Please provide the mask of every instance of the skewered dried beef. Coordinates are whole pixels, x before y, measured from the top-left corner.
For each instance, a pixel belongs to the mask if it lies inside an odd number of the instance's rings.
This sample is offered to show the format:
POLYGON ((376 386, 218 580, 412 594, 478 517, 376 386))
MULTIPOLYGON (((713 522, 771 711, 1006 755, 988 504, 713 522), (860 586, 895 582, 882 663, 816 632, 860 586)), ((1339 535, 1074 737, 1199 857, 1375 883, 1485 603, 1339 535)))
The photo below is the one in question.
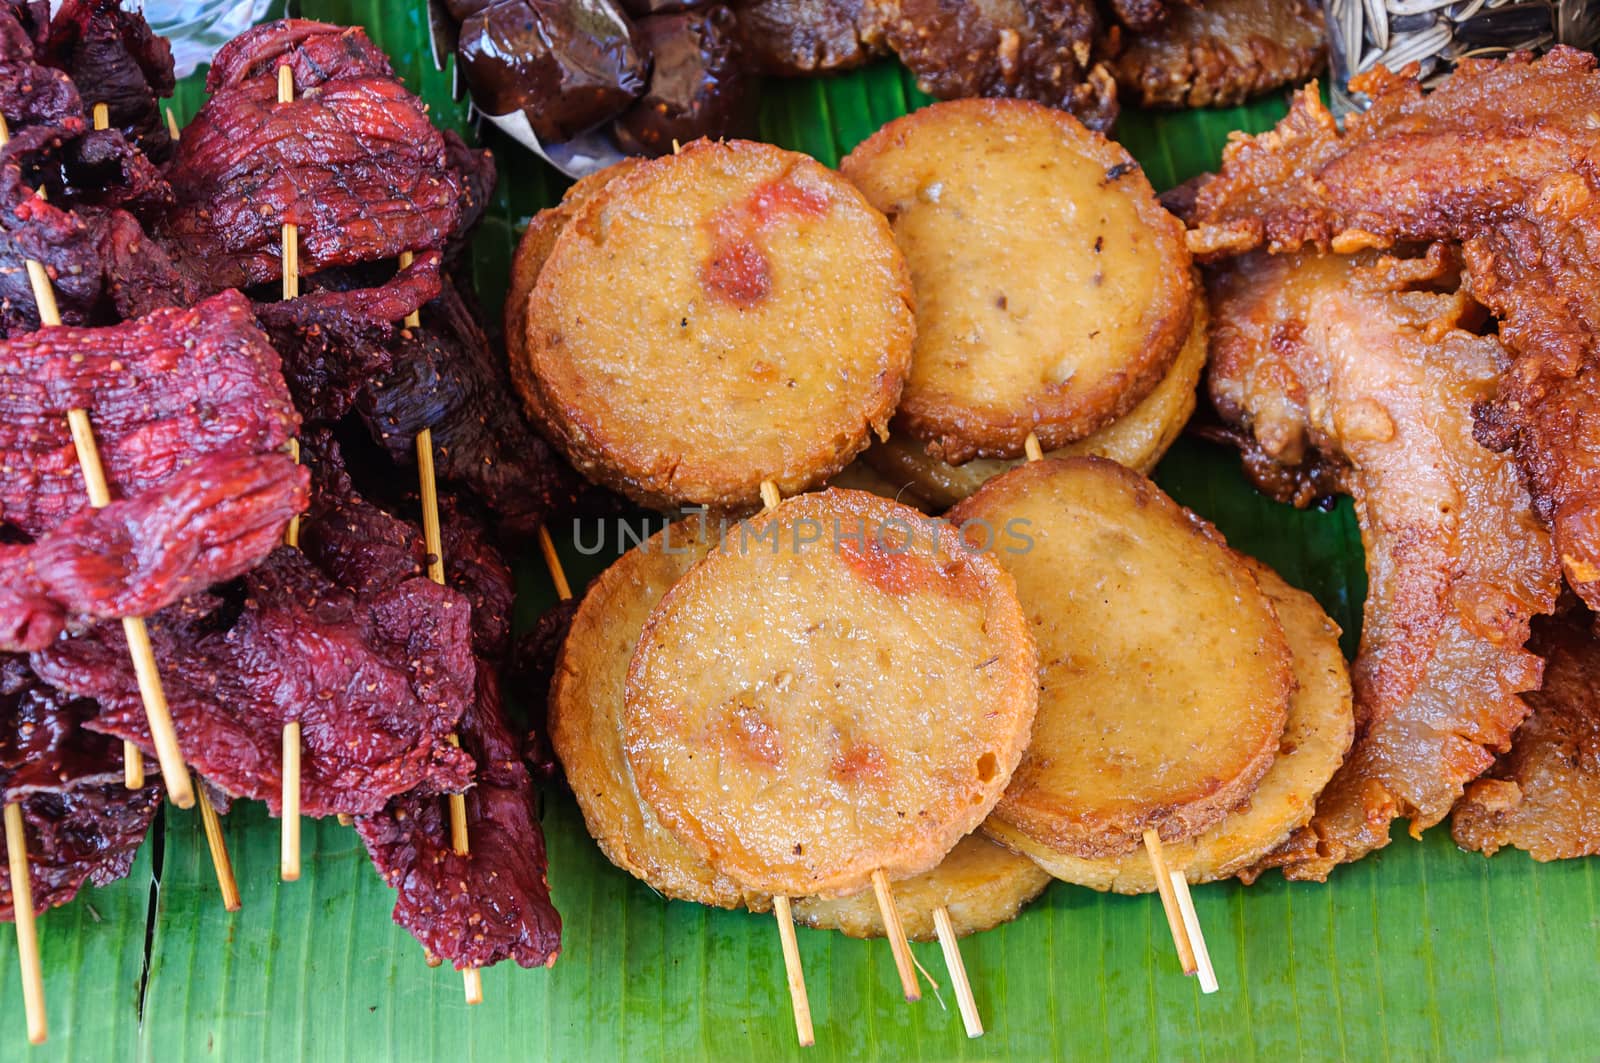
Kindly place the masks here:
POLYGON ((189 309, 158 311, 138 320, 102 329, 56 328, 0 342, 0 524, 9 523, 28 536, 41 535, 88 505, 66 418, 69 408, 89 411, 113 498, 132 498, 168 483, 179 471, 208 454, 263 454, 281 450, 299 425, 273 349, 253 321, 248 301, 237 293, 225 293, 189 309))
POLYGON ((450 5, 459 20, 458 58, 478 106, 493 116, 521 112, 542 142, 561 142, 619 114, 646 89, 649 61, 633 26, 613 0, 491 0, 487 3, 457 2, 450 5))
POLYGON ((211 290, 276 280, 281 276, 281 225, 289 221, 299 226, 301 270, 308 274, 333 266, 395 258, 402 252, 442 248, 457 227, 461 211, 461 177, 452 167, 444 138, 429 122, 424 105, 398 81, 384 56, 361 31, 292 19, 253 28, 219 51, 206 83, 214 94, 187 128, 168 173, 178 202, 157 228, 181 269, 211 290), (296 95, 292 102, 278 103, 277 66, 286 64, 294 71, 296 95))
POLYGON ((655 156, 671 153, 675 143, 685 144, 702 137, 716 138, 734 135, 751 123, 747 79, 739 53, 735 18, 729 8, 719 5, 689 12, 655 15, 638 20, 637 29, 653 59, 647 92, 616 120, 613 129, 620 147, 630 153, 655 156))
MULTIPOLYGON (((36 913, 69 902, 87 881, 102 886, 127 874, 163 797, 159 784, 132 791, 123 786, 120 744, 82 728, 97 709, 92 701, 71 697, 39 681, 21 656, 0 655, 0 802, 21 802, 28 846, 31 884, 36 913)), ((11 921, 15 915, 9 873, 0 866, 0 920, 11 921)))
POLYGON ((454 283, 446 283, 438 296, 422 313, 422 328, 406 330, 395 342, 391 369, 373 378, 357 406, 373 437, 401 467, 415 466, 415 435, 424 428, 432 429, 436 475, 445 483, 467 490, 495 514, 501 531, 516 538, 531 535, 553 512, 568 509, 587 488, 579 476, 529 427, 512 391, 503 360, 495 357, 481 328, 454 283))
POLYGON ((541 614, 532 627, 517 638, 511 657, 509 679, 522 702, 533 710, 535 726, 524 739, 524 759, 538 779, 549 780, 557 777, 557 763, 548 740, 548 730, 545 726, 549 689, 555 673, 556 662, 582 599, 582 594, 556 604, 541 614))
POLYGON ((263 561, 281 539, 290 517, 304 508, 307 495, 305 471, 284 454, 211 454, 182 470, 161 488, 98 510, 83 509, 32 544, 0 546, 0 650, 23 651, 44 648, 74 619, 147 615, 218 582, 236 577, 263 561))
POLYGON ((82 90, 94 94, 89 103, 106 103, 111 128, 119 131, 151 158, 161 162, 170 155, 173 143, 160 113, 158 98, 170 96, 175 86, 172 58, 168 41, 154 34, 141 14, 122 10, 119 0, 65 0, 51 23, 43 55, 44 61, 64 71, 82 90))

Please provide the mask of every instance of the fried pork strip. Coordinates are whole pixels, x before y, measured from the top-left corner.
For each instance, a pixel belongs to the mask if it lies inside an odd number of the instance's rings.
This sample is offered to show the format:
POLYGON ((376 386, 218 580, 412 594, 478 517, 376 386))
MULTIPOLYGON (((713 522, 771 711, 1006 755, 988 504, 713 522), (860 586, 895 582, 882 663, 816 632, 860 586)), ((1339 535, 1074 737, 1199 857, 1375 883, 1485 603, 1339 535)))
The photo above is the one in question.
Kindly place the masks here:
POLYGON ((1492 855, 1505 845, 1523 849, 1539 862, 1600 854, 1600 641, 1595 636, 1593 615, 1581 609, 1564 616, 1536 622, 1530 649, 1546 660, 1543 688, 1524 696, 1533 712, 1513 736, 1511 751, 1501 756, 1485 776, 1470 784, 1452 819, 1452 836, 1461 847, 1492 855))
POLYGON ((1441 246, 1424 258, 1407 260, 1257 254, 1214 272, 1211 394, 1222 418, 1250 432, 1266 459, 1288 467, 1319 461, 1337 466, 1339 486, 1353 498, 1365 548, 1369 583, 1360 651, 1353 665, 1357 731, 1352 753, 1321 796, 1312 822, 1265 862, 1293 878, 1323 880, 1331 868, 1385 846, 1393 818, 1408 816, 1415 833, 1441 820, 1469 782, 1488 768, 1528 711, 1518 694, 1539 687, 1540 660, 1523 649, 1532 616, 1551 611, 1560 582, 1559 565, 1512 462, 1473 439, 1472 408, 1492 395, 1508 358, 1496 339, 1469 332, 1474 306, 1453 287, 1454 265, 1441 246))
POLYGON ((1488 447, 1512 450, 1532 492, 1536 513, 1551 527, 1568 582, 1592 609, 1600 605, 1600 288, 1594 282, 1600 263, 1600 78, 1594 55, 1559 47, 1537 61, 1521 55, 1500 61, 1465 61, 1441 87, 1425 95, 1414 79, 1378 70, 1356 79, 1351 86, 1373 98, 1371 111, 1349 117, 1342 134, 1311 85, 1297 96, 1289 115, 1269 134, 1238 138, 1227 148, 1221 172, 1200 186, 1191 213, 1191 249, 1211 262, 1263 246, 1278 253, 1308 246, 1339 251, 1441 239, 1462 242, 1467 290, 1500 319, 1500 335, 1515 358, 1496 389, 1478 400, 1476 435, 1488 447))

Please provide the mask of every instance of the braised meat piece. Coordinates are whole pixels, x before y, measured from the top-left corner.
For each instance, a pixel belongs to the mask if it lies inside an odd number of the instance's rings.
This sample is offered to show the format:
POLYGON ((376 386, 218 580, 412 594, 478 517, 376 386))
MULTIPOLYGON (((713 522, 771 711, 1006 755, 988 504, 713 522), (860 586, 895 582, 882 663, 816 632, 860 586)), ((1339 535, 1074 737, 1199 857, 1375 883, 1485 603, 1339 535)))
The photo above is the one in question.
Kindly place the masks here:
POLYGON ((734 7, 743 59, 759 72, 778 75, 797 76, 849 69, 887 52, 883 26, 890 4, 877 0, 740 0, 734 7))
POLYGON ((1477 410, 1477 437, 1487 445, 1513 452, 1531 491, 1538 516, 1551 527, 1568 582, 1592 609, 1600 605, 1600 289, 1592 281, 1600 266, 1600 244, 1592 237, 1600 220, 1600 127, 1592 120, 1600 105, 1600 73, 1595 56, 1560 46, 1539 59, 1465 60, 1441 86, 1425 94, 1417 80, 1379 70, 1355 78, 1351 87, 1373 99, 1369 111, 1347 117, 1342 131, 1311 86, 1297 95, 1289 114, 1274 131, 1230 143, 1220 173, 1199 187, 1191 213, 1191 248, 1213 261, 1262 246, 1277 252, 1308 246, 1344 251, 1439 239, 1462 243, 1467 287, 1499 320, 1498 334, 1514 356, 1512 365, 1477 410))
POLYGON ((237 293, 226 293, 187 309, 161 310, 139 319, 103 329, 54 328, 0 342, 0 501, 0 524, 11 524, 27 536, 38 537, 88 505, 70 434, 66 412, 77 407, 89 411, 113 498, 132 499, 166 484, 181 470, 208 454, 265 454, 283 450, 299 423, 280 370, 278 356, 254 322, 248 301, 237 293))
POLYGON ((16 652, 45 648, 73 621, 147 615, 216 583, 237 577, 263 561, 281 539, 290 517, 304 509, 307 496, 305 471, 284 454, 213 454, 208 454, 176 473, 163 487, 98 509, 83 509, 35 541, 24 545, 0 544, 0 649, 16 652))
POLYGON ((453 282, 446 282, 437 298, 423 310, 421 328, 404 330, 393 346, 390 368, 371 379, 357 406, 372 436, 402 468, 415 467, 415 435, 424 428, 432 429, 436 475, 445 483, 471 493, 493 513, 500 530, 513 537, 528 537, 554 512, 565 510, 587 489, 585 483, 528 424, 511 388, 503 359, 496 357, 475 317, 453 282))
POLYGON ((160 111, 158 98, 171 96, 175 83, 169 42, 153 33, 141 12, 123 10, 118 0, 65 0, 52 20, 42 57, 45 62, 65 72, 80 89, 91 94, 85 109, 99 102, 107 105, 110 126, 152 159, 163 162, 171 153, 173 144, 160 111))
POLYGON ((685 144, 702 137, 732 136, 749 123, 750 112, 746 71, 738 51, 734 16, 728 8, 720 5, 690 12, 658 15, 640 19, 636 27, 653 58, 649 83, 645 94, 617 119, 612 128, 620 146, 628 153, 655 156, 671 152, 676 144, 685 144))
POLYGON ((1139 32, 1154 30, 1168 20, 1170 13, 1175 14, 1174 9, 1181 10, 1186 4, 1205 0, 1110 0, 1110 5, 1119 20, 1131 30, 1139 32))
POLYGON ((1173 7, 1165 21, 1146 32, 1114 36, 1116 54, 1110 65, 1125 98, 1149 107, 1201 107, 1234 105, 1275 88, 1305 81, 1325 59, 1325 32, 1321 5, 1310 0, 1198 0, 1173 7))
POLYGON ((1104 66, 1092 63, 1092 47, 1101 30, 1099 16, 1090 0, 898 0, 888 12, 886 42, 916 76, 920 88, 941 99, 983 96, 1026 98, 1067 110, 1092 129, 1106 130, 1117 114, 1115 83, 1104 66))
POLYGON ((521 112, 542 142, 561 142, 618 115, 646 90, 650 58, 631 23, 614 0, 492 0, 486 3, 452 3, 452 13, 460 20, 457 54, 476 102, 485 113, 498 116, 521 112))
POLYGON ((1469 785, 1452 818, 1452 835, 1459 846, 1491 856, 1505 845, 1523 849, 1539 862, 1600 854, 1600 643, 1594 632, 1594 615, 1580 608, 1564 616, 1536 621, 1529 649, 1546 660, 1543 687, 1523 696, 1532 713, 1512 737, 1512 746, 1483 777, 1469 785))
POLYGON ((1519 695, 1539 687, 1542 662, 1524 649, 1531 617, 1552 611, 1560 583, 1559 563, 1511 458, 1484 448, 1473 437, 1473 408, 1492 396, 1510 357, 1495 337, 1477 334, 1482 312, 1458 287, 1458 261, 1440 244, 1422 258, 1252 255, 1212 274, 1211 394, 1220 416, 1251 434, 1267 458, 1290 468, 1320 458, 1339 466, 1338 486, 1352 497, 1365 551, 1368 581, 1359 653, 1352 665, 1357 735, 1347 759, 1318 798, 1313 820, 1265 861, 1291 878, 1324 880, 1332 868, 1388 845, 1392 820, 1409 816, 1414 834, 1442 820, 1469 782, 1491 766, 1529 710, 1519 695))
MULTIPOLYGON (((134 792, 123 787, 121 745, 82 726, 97 710, 92 700, 70 697, 38 680, 21 656, 0 655, 0 803, 21 802, 28 847, 31 887, 36 914, 71 901, 86 882, 100 887, 126 875, 160 805, 163 791, 156 783, 134 792)), ((0 866, 0 920, 13 921, 15 911, 8 871, 0 866)))
POLYGON ((394 258, 404 251, 442 248, 455 231, 461 214, 461 175, 452 168, 445 140, 429 121, 424 104, 402 86, 383 55, 360 30, 288 19, 250 29, 218 53, 207 80, 212 96, 187 128, 168 173, 177 201, 157 228, 180 267, 209 291, 280 279, 281 225, 291 221, 299 226, 301 268, 307 275, 332 266, 394 258), (276 70, 287 64, 295 75, 296 99, 279 104, 276 70))

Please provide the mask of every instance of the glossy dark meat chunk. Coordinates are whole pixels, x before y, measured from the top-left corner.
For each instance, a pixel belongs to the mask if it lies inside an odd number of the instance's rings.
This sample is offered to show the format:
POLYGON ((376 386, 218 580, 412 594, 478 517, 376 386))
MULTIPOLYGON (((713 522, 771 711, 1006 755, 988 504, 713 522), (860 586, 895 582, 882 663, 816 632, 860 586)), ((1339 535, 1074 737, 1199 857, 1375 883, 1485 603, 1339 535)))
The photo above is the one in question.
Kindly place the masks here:
POLYGON ((301 289, 306 293, 295 299, 257 303, 256 316, 284 360, 284 371, 297 409, 308 423, 333 423, 349 412, 363 388, 392 365, 391 347, 405 317, 439 293, 439 252, 426 252, 388 282, 367 287, 357 271, 332 271, 306 280, 301 289))
POLYGON ((612 126, 619 145, 628 153, 655 156, 670 153, 674 147, 704 137, 715 138, 736 135, 752 123, 748 80, 739 53, 734 15, 721 5, 691 12, 650 16, 638 21, 638 30, 653 58, 648 90, 612 126))
POLYGON ((532 781, 503 713, 498 677, 491 669, 479 669, 476 701, 462 722, 459 738, 478 766, 475 784, 466 797, 470 853, 463 857, 453 852, 444 801, 406 795, 378 814, 358 818, 355 824, 380 874, 399 893, 393 917, 427 949, 458 967, 485 967, 509 958, 524 967, 551 966, 560 952, 560 917, 552 905, 546 876, 547 858, 532 781))
POLYGON ((743 57, 757 71, 774 75, 800 76, 852 68, 886 52, 882 29, 889 5, 875 0, 742 0, 734 5, 743 57))
POLYGON ((1098 14, 1089 0, 899 0, 887 21, 887 43, 917 77, 920 88, 941 99, 980 96, 1026 98, 1069 111, 1091 129, 1106 130, 1117 115, 1115 83, 1104 66, 1092 63, 1092 47, 1101 30, 1098 14))
POLYGON ((0 522, 37 537, 88 505, 67 422, 69 408, 88 410, 113 498, 131 498, 166 484, 180 470, 209 453, 260 454, 283 450, 299 423, 280 370, 278 356, 254 322, 247 299, 229 292, 188 309, 158 311, 138 320, 100 329, 56 328, 0 342, 0 469, 0 522))
POLYGON ((650 60, 629 20, 613 0, 497 0, 481 6, 457 7, 461 18, 457 56, 477 104, 485 113, 499 116, 521 111, 541 141, 560 142, 618 115, 646 90, 650 60))
POLYGON ((0 650, 18 652, 45 648, 71 623, 147 615, 216 583, 237 577, 263 561, 281 539, 290 517, 305 508, 307 473, 283 453, 266 454, 208 454, 179 472, 160 488, 97 510, 85 508, 30 544, 0 544, 0 650))
POLYGON ((1169 9, 1182 7, 1200 3, 1205 0, 1110 0, 1110 5, 1119 20, 1130 29, 1136 31, 1152 30, 1163 24, 1169 17, 1169 9))
POLYGON ((436 474, 442 482, 467 492, 488 507, 501 531, 513 537, 528 537, 553 513, 568 510, 586 489, 584 482, 527 423, 508 378, 503 358, 496 357, 470 309, 452 281, 422 312, 422 328, 408 330, 395 342, 391 370, 374 378, 360 399, 359 410, 373 437, 402 468, 415 466, 415 435, 424 428, 432 429, 436 474))
MULTIPOLYGON (((37 914, 70 901, 84 884, 105 885, 126 875, 160 805, 163 790, 156 784, 132 792, 123 787, 121 744, 82 728, 97 709, 92 701, 73 698, 39 681, 21 656, 0 656, 0 802, 21 802, 28 846, 33 898, 37 914)), ((15 918, 8 870, 0 865, 0 921, 15 918)))
POLYGON ((281 275, 281 225, 287 221, 299 225, 300 269, 308 275, 332 266, 396 258, 401 252, 442 248, 456 230, 461 212, 461 176, 453 169, 443 136, 430 123, 424 105, 395 78, 386 60, 361 31, 293 20, 256 27, 235 39, 218 57, 207 81, 214 93, 185 131, 168 174, 177 202, 157 230, 175 260, 195 281, 213 290, 278 280, 281 275), (276 67, 287 63, 295 73, 296 98, 279 104, 276 67))
POLYGON ((170 96, 175 86, 169 42, 153 33, 141 12, 123 10, 118 0, 65 0, 53 19, 43 54, 44 61, 64 71, 86 96, 85 110, 100 102, 107 105, 110 129, 117 130, 148 156, 160 162, 170 155, 173 145, 160 110, 159 98, 170 96))

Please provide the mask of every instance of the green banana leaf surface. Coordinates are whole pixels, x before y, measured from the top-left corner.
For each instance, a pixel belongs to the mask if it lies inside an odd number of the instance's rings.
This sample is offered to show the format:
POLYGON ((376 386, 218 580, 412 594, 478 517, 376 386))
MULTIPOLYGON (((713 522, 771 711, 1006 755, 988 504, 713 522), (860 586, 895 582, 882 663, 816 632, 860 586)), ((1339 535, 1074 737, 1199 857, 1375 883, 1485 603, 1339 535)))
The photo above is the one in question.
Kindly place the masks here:
MULTIPOLYGON (((802 929, 798 933, 817 1031, 815 1048, 797 1048, 773 919, 666 901, 605 861, 587 834, 570 794, 553 787, 543 801, 552 889, 565 923, 564 953, 550 971, 502 965, 483 973, 485 1003, 468 1008, 455 971, 425 966, 421 948, 389 918, 393 902, 353 832, 331 820, 306 824, 303 880, 279 884, 277 823, 242 801, 224 823, 244 901, 235 915, 222 908, 197 815, 167 807, 127 880, 84 894, 40 920, 52 1038, 42 1049, 26 1047, 14 939, 0 933, 1 1059, 279 1060, 1030 1059, 1358 1060, 1567 1058, 1600 1054, 1600 1011, 1592 988, 1600 963, 1600 918, 1592 860, 1540 865, 1511 850, 1491 859, 1456 851, 1444 827, 1415 842, 1398 826, 1392 846, 1320 884, 1288 884, 1274 874, 1247 888, 1230 881, 1193 890, 1222 990, 1209 997, 1180 972, 1157 900, 1103 895, 1057 882, 1014 922, 962 943, 987 1035, 965 1038, 937 945, 912 946, 941 989, 910 1005, 901 998, 888 945, 802 929)), ((1187 437, 1166 457, 1155 478, 1176 498, 1215 522, 1233 543, 1316 595, 1345 630, 1345 650, 1354 652, 1365 586, 1360 541, 1349 506, 1301 513, 1259 497, 1244 481, 1233 454, 1187 437)), ((762 137, 831 163, 883 123, 927 101, 895 63, 829 79, 766 83, 760 91, 762 137)), ((1246 108, 1169 114, 1126 113, 1116 132, 1161 189, 1216 166, 1230 130, 1265 129, 1285 111, 1281 94, 1246 108)), ((466 105, 430 59, 425 6, 418 0, 304 0, 304 16, 364 26, 441 123, 471 135, 466 105)), ((530 214, 553 201, 566 183, 542 162, 491 130, 483 138, 499 157, 500 185, 473 250, 477 286, 493 332, 515 241, 530 214)), ((523 624, 555 598, 534 552, 518 560, 523 624)), ((187 79, 174 102, 182 121, 204 100, 200 78, 187 79)), ((563 549, 576 586, 606 561, 563 549)))

